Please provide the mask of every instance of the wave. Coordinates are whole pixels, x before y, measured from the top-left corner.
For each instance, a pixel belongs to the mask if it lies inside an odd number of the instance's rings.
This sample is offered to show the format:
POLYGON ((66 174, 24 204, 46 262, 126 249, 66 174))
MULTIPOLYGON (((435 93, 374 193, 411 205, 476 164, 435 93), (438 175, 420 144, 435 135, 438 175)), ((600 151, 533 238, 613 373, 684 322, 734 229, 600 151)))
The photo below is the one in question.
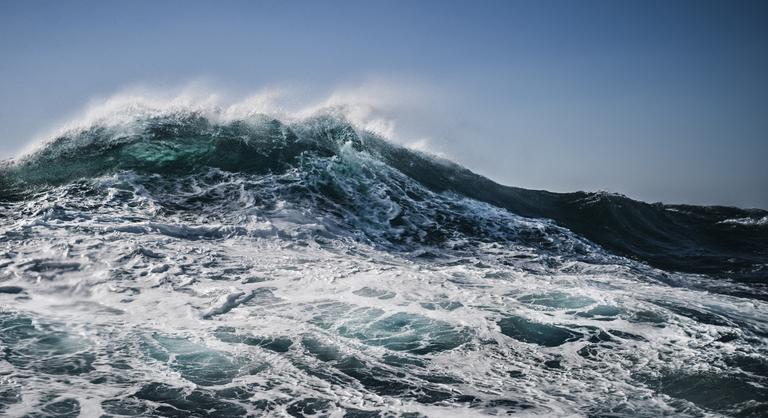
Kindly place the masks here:
POLYGON ((750 282, 765 282, 768 259, 768 232, 760 222, 735 222, 734 219, 765 219, 766 211, 721 207, 707 207, 642 203, 617 194, 580 192, 556 193, 503 186, 451 162, 393 144, 372 133, 358 130, 340 114, 330 112, 286 123, 265 115, 258 115, 245 119, 221 122, 195 111, 177 112, 148 116, 140 115, 117 124, 100 124, 69 132, 56 138, 37 151, 9 163, 2 169, 0 199, 21 199, 40 186, 56 185, 128 170, 146 175, 179 176, 204 173, 211 169, 251 175, 275 175, 298 171, 327 202, 350 214, 390 229, 411 219, 422 218, 434 227, 420 230, 420 235, 434 237, 450 230, 476 228, 481 219, 451 220, 451 216, 434 212, 429 215, 422 213, 426 206, 450 207, 450 200, 427 202, 436 197, 408 196, 423 188, 438 194, 449 193, 487 203, 525 217, 551 219, 558 225, 571 230, 615 253, 640 260, 662 269, 707 274, 750 282), (414 199, 424 203, 411 208, 408 219, 397 205, 414 199), (358 168, 346 154, 366 155, 370 160, 358 168), (362 213, 375 207, 371 199, 389 200, 377 213, 362 213), (321 164, 336 164, 338 172, 324 174, 321 164), (357 169, 359 178, 350 177, 357 169))
POLYGON ((766 227, 729 220, 762 219, 766 212, 730 208, 647 204, 609 193, 554 193, 503 186, 446 160, 395 145, 349 121, 337 112, 322 112, 302 118, 277 118, 259 114, 227 119, 191 108, 166 112, 137 112, 71 129, 0 169, 0 343, 5 349, 3 372, 8 384, 0 390, 0 413, 15 417, 32 414, 178 416, 475 416, 514 414, 537 416, 700 416, 710 413, 759 417, 768 404, 765 346, 768 291, 764 291, 766 227))

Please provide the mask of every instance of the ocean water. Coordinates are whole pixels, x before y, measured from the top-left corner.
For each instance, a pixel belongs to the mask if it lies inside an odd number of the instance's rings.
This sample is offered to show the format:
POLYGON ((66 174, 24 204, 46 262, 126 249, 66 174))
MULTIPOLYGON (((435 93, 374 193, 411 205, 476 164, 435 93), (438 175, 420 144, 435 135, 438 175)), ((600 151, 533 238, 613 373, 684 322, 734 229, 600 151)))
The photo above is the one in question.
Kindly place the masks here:
POLYGON ((647 204, 609 193, 556 194, 501 186, 447 161, 394 145, 330 112, 287 122, 261 115, 226 121, 190 109, 149 115, 142 113, 68 130, 26 156, 5 163, 0 172, 0 414, 17 417, 168 416, 462 417, 473 416, 695 417, 710 416, 764 417, 768 415, 768 228, 763 210, 647 204))

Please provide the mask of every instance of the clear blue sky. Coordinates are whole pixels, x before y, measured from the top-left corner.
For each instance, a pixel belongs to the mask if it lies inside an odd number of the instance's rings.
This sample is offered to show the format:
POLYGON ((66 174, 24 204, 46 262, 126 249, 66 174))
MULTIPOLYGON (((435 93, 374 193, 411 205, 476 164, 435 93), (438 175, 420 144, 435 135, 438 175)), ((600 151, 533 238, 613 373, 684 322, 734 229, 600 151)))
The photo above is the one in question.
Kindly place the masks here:
POLYGON ((768 208, 768 2, 724 1, 354 1, 278 1, 248 2, 134 1, 5 1, 0 2, 0 157, 10 157, 35 135, 83 107, 92 97, 109 95, 129 85, 176 86, 189 80, 206 79, 232 90, 252 91, 274 84, 295 84, 328 91, 374 78, 425 86, 439 94, 433 109, 421 109, 401 124, 413 132, 430 136, 434 147, 468 167, 506 184, 559 191, 604 189, 651 201, 736 205, 768 208))

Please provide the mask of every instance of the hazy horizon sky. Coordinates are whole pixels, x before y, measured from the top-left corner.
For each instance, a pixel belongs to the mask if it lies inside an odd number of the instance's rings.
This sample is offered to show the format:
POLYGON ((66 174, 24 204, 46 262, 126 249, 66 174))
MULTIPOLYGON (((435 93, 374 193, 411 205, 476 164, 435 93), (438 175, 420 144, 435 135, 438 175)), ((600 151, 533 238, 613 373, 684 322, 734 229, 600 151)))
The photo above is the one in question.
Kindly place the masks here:
POLYGON ((278 85, 316 98, 348 90, 376 104, 380 93, 396 95, 383 111, 393 118, 403 142, 424 141, 428 148, 506 185, 557 191, 608 190, 646 201, 768 207, 768 1, 605 1, 437 1, 331 2, 267 1, 260 2, 104 1, 80 2, 0 1, 0 158, 11 158, 37 136, 63 122, 98 97, 107 97, 133 86, 173 88, 200 82, 237 96, 278 85))

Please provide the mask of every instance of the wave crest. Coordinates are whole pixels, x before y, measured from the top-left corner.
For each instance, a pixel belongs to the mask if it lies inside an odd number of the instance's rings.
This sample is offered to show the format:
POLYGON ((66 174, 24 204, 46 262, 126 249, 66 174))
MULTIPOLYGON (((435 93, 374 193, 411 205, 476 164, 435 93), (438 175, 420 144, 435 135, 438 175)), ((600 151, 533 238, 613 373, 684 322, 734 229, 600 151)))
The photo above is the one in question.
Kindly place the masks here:
POLYGON ((712 274, 752 282, 766 282, 765 267, 768 263, 768 232, 758 224, 735 227, 728 219, 762 219, 768 215, 765 211, 730 208, 651 204, 635 201, 624 196, 602 193, 554 193, 503 186, 453 163, 394 144, 348 120, 338 109, 326 109, 302 118, 293 117, 283 120, 256 112, 235 120, 232 116, 243 110, 214 112, 170 107, 160 113, 142 108, 131 114, 129 109, 114 118, 98 119, 103 122, 67 131, 38 150, 0 168, 0 200, 24 199, 34 190, 125 171, 138 173, 153 183, 155 174, 172 184, 182 176, 203 176, 212 169, 237 175, 272 176, 293 173, 310 192, 292 196, 294 204, 308 211, 320 206, 343 219, 357 219, 348 226, 367 239, 389 243, 404 239, 396 232, 399 228, 411 231, 402 235, 420 242, 447 241, 457 229, 483 241, 495 240, 506 233, 510 240, 524 239, 499 224, 500 220, 474 216, 458 201, 466 197, 524 217, 547 218, 617 254, 642 260, 666 270, 712 274))

